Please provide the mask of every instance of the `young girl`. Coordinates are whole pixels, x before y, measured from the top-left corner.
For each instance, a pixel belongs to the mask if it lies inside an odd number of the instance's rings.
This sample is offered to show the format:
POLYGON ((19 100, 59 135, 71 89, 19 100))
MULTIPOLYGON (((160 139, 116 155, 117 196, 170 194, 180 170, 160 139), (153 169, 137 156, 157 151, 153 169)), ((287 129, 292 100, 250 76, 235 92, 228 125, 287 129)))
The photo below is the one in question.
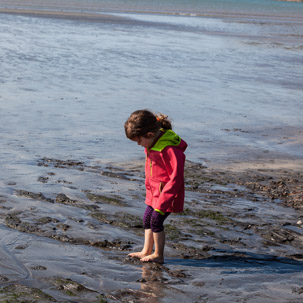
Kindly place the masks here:
POLYGON ((164 114, 156 115, 147 110, 139 110, 132 113, 125 123, 125 132, 127 137, 145 148, 146 157, 145 168, 146 202, 147 206, 144 215, 143 220, 145 232, 144 246, 141 252, 137 252, 129 254, 130 257, 138 258, 143 262, 149 262, 164 263, 164 258, 165 235, 163 224, 164 220, 168 217, 171 212, 177 213, 183 211, 184 199, 184 171, 185 157, 184 152, 187 146, 186 142, 181 139, 177 134, 172 131, 171 123, 164 114))

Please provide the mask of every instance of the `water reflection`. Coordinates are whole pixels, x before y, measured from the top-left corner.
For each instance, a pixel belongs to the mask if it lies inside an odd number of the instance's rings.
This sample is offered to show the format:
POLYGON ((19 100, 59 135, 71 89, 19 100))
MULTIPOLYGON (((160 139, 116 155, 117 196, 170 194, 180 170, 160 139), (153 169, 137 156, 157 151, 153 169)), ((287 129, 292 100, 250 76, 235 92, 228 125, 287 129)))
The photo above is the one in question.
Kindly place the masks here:
POLYGON ((142 267, 142 279, 140 279, 140 284, 141 290, 150 295, 149 298, 148 302, 151 303, 158 303, 162 302, 162 297, 163 299, 165 295, 163 285, 164 278, 163 276, 163 272, 160 268, 156 271, 155 269, 150 267, 150 264, 144 264, 142 267))

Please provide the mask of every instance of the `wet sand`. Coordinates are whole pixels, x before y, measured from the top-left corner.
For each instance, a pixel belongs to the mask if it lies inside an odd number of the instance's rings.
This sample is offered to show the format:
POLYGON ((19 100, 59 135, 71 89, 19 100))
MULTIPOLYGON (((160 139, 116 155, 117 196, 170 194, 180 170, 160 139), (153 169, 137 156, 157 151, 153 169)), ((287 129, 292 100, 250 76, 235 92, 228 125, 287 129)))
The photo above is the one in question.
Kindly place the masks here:
POLYGON ((127 254, 141 247, 143 239, 142 215, 144 210, 144 161, 90 167, 80 161, 48 158, 42 158, 36 163, 43 174, 36 180, 45 186, 45 192, 35 192, 29 187, 24 187, 11 181, 7 185, 11 190, 11 196, 1 196, 1 247, 0 299, 4 302, 23 302, 27 299, 31 302, 180 302, 180 298, 185 302, 300 302, 302 294, 303 246, 302 242, 303 206, 302 193, 303 175, 300 171, 272 168, 236 170, 216 170, 188 161, 186 165, 186 201, 184 213, 171 216, 166 223, 167 244, 165 265, 144 264, 128 258, 127 254), (59 183, 64 192, 54 191, 59 183))

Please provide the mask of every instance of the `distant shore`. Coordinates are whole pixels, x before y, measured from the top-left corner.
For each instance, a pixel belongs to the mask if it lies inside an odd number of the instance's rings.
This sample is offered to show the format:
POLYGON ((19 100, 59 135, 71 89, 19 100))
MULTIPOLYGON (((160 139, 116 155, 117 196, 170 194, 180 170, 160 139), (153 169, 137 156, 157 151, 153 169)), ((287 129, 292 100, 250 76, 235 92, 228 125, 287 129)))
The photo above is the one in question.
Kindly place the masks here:
POLYGON ((57 10, 34 9, 8 9, 0 8, 0 13, 13 14, 32 16, 52 18, 75 19, 83 19, 93 21, 113 22, 114 21, 121 20, 124 18, 111 15, 98 13, 80 12, 63 11, 57 10))
MULTIPOLYGON (((38 4, 25 2, 11 3, 7 4, 0 1, 0 13, 23 15, 39 17, 52 18, 73 19, 100 22, 119 22, 127 20, 130 21, 130 19, 112 15, 114 13, 154 14, 196 17, 202 17, 231 19, 235 18, 237 19, 248 18, 272 20, 281 19, 288 19, 301 21, 300 17, 294 15, 280 14, 274 14, 263 12, 230 12, 222 10, 223 11, 211 11, 207 10, 198 12, 170 10, 147 9, 119 7, 112 8, 110 7, 88 6, 87 7, 78 5, 67 6, 63 4, 57 5, 53 5, 37 3, 38 4)), ((283 0, 283 2, 303 2, 303 0, 283 0)))

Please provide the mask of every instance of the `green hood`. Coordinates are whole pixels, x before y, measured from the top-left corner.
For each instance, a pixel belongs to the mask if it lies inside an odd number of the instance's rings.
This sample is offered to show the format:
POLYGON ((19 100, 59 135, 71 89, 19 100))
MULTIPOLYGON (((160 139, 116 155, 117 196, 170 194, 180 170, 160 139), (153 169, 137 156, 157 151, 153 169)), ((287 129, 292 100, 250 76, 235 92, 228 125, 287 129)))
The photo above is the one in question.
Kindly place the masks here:
POLYGON ((174 131, 170 130, 165 130, 164 134, 163 134, 153 146, 150 150, 162 152, 161 151, 168 146, 177 146, 181 143, 181 139, 174 131))

